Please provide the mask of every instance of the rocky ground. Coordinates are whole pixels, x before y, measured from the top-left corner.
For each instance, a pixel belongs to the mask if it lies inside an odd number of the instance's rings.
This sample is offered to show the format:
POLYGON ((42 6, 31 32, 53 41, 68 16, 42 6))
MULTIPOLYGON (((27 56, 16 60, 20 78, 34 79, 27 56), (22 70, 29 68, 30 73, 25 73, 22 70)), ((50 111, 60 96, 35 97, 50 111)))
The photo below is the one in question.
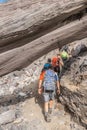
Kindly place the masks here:
POLYGON ((51 123, 47 123, 44 119, 44 117, 42 113, 42 107, 43 109, 42 105, 43 106, 42 102, 40 102, 36 104, 35 102, 35 98, 30 98, 32 99, 29 99, 24 102, 20 102, 19 104, 7 106, 8 107, 4 107, 0 108, 3 110, 2 114, 0 114, 0 124, 2 124, 0 128, 0 130, 55 130, 53 129, 58 130, 58 129, 61 130, 66 130, 64 129, 71 130, 85 130, 85 128, 84 128, 72 121, 70 115, 66 112, 65 111, 63 106, 59 103, 57 105, 56 109, 53 109, 53 112, 51 116, 52 120, 51 123))
MULTIPOLYGON (((58 49, 47 54, 42 57, 36 61, 26 68, 23 69, 19 71, 15 71, 9 74, 2 77, 0 77, 0 127, 1 125, 0 130, 50 130, 54 130, 52 129, 59 130, 66 130, 64 129, 71 130, 85 130, 85 127, 83 127, 79 124, 76 123, 72 120, 71 115, 69 115, 63 107, 67 105, 71 113, 73 110, 72 117, 77 114, 77 117, 82 117, 83 115, 83 120, 84 118, 86 123, 86 116, 84 116, 86 113, 87 108, 86 104, 86 100, 83 100, 85 95, 85 97, 87 96, 86 91, 87 79, 86 75, 87 76, 85 72, 87 71, 87 54, 86 45, 87 47, 86 39, 84 39, 84 41, 85 51, 81 41, 81 43, 79 49, 78 48, 78 42, 74 44, 73 49, 74 55, 76 51, 76 55, 65 65, 65 68, 63 74, 64 74, 61 79, 61 85, 65 87, 62 94, 60 99, 62 104, 64 104, 64 106, 59 103, 57 103, 57 105, 56 109, 53 109, 52 118, 52 122, 50 123, 46 123, 44 119, 43 113, 43 102, 42 98, 36 96, 36 94, 37 82, 38 77, 43 65, 47 60, 48 56, 50 58, 58 53, 58 49), (77 94, 77 91, 80 91, 80 94, 82 94, 82 89, 83 87, 83 92, 85 91, 84 95, 79 99, 83 101, 77 101, 79 94, 77 94), (35 100, 35 96, 36 97, 38 102, 36 104, 35 100), (78 110, 74 103, 77 105, 79 105, 78 110), (83 112, 83 114, 81 110, 85 110, 83 112), (73 104, 73 102, 71 101, 75 100, 73 104), (73 95, 71 97, 70 93, 71 94, 73 95), (74 97, 75 94, 75 99, 74 97)), ((71 50, 71 46, 68 48, 70 52, 71 50)))
POLYGON ((87 37, 87 0, 45 0, 47 1, 39 0, 30 0, 32 1, 26 0, 27 1, 21 0, 8 0, 8 2, 0 5, 0 50, 0 77, 0 94, 0 130, 61 130, 87 130, 87 37), (38 97, 37 92, 38 81, 39 75, 44 64, 47 60, 47 58, 52 57, 58 53, 58 49, 51 52, 50 51, 58 47, 61 47, 69 42, 68 50, 72 57, 64 66, 62 75, 61 80, 61 94, 58 98, 60 102, 57 103, 56 109, 53 109, 52 118, 52 123, 46 123, 44 119, 43 112, 43 103, 42 98, 38 97), (22 68, 26 66, 29 65, 27 68, 22 68), (76 42, 70 43, 72 41, 76 42), (40 58, 37 60, 35 59, 40 58))

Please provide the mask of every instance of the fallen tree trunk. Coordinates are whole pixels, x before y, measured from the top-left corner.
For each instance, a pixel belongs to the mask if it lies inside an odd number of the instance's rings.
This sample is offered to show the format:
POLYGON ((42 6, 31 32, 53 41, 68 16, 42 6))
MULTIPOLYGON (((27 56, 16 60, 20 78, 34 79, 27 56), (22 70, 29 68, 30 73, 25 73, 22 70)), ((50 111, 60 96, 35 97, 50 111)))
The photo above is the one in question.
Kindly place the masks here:
POLYGON ((31 64, 34 60, 40 57, 46 53, 47 53, 52 50, 58 47, 61 47, 66 44, 74 41, 77 40, 84 38, 87 36, 87 16, 83 17, 80 21, 78 20, 73 23, 73 22, 62 27, 57 29, 54 31, 33 41, 21 47, 17 48, 11 50, 0 54, 0 76, 15 70, 18 69, 20 69, 26 66, 27 65, 31 64))
MULTIPOLYGON (((66 1, 66 3, 63 3, 63 1, 59 2, 60 1, 51 2, 53 3, 49 4, 45 2, 41 4, 36 4, 36 6, 38 6, 33 8, 32 9, 30 4, 27 0, 27 2, 21 2, 19 0, 17 4, 15 0, 14 3, 10 3, 3 5, 0 6, 0 13, 1 17, 0 22, 0 46, 5 46, 13 43, 14 44, 13 42, 19 39, 23 38, 27 36, 28 37, 28 41, 34 39, 34 37, 34 36, 38 34, 43 35, 44 29, 46 34, 46 30, 52 28, 53 25, 53 27, 70 16, 79 12, 87 7, 87 0, 74 0, 72 3, 72 0, 70 1, 66 1), (40 8, 38 11, 37 7, 39 8, 40 8), (12 10, 12 12, 9 11, 12 10), (28 5, 25 4, 27 3, 28 5), (26 10, 25 8, 26 5, 26 10), (18 3, 18 7, 17 6, 18 3), (42 6, 43 4, 43 8, 42 6), (4 7, 4 11, 3 9, 4 7), (31 38, 32 36, 33 38, 31 38)), ((23 44, 25 44, 24 42, 23 44)), ((32 2, 31 3, 32 5, 32 2)))

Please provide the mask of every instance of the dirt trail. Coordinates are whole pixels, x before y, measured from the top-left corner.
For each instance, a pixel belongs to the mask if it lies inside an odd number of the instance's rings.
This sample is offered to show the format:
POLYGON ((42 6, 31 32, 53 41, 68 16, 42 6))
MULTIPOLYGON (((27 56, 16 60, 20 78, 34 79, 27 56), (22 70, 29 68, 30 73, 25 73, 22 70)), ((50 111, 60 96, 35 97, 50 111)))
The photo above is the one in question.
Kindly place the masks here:
POLYGON ((30 125, 31 123, 32 127, 31 129, 35 130, 34 129, 40 130, 38 129, 45 130, 66 130, 64 129, 69 130, 85 130, 79 126, 72 121, 71 120, 70 115, 64 111, 64 107, 59 103, 57 105, 56 109, 53 109, 53 112, 51 116, 52 120, 50 123, 48 123, 44 120, 44 116, 42 110, 42 105, 41 101, 39 105, 38 102, 36 105, 35 102, 35 98, 31 98, 31 99, 25 101, 22 105, 22 109, 23 117, 26 121, 31 122, 30 125), (35 122, 39 121, 38 125, 37 127, 37 123, 35 122))

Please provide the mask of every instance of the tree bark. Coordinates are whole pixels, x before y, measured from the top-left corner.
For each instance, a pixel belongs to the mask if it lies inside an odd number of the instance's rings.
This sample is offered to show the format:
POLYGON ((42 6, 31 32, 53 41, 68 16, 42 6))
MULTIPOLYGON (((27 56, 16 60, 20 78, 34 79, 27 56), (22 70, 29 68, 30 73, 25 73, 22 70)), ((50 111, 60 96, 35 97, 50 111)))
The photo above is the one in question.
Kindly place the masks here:
POLYGON ((45 54, 54 49, 58 47, 62 47, 64 45, 74 41, 77 40, 84 38, 87 36, 87 16, 83 17, 80 21, 78 20, 76 21, 66 25, 62 27, 55 30, 54 31, 39 38, 21 47, 17 48, 11 50, 0 54, 0 76, 1 76, 17 69, 20 69, 30 64, 35 60, 45 54))

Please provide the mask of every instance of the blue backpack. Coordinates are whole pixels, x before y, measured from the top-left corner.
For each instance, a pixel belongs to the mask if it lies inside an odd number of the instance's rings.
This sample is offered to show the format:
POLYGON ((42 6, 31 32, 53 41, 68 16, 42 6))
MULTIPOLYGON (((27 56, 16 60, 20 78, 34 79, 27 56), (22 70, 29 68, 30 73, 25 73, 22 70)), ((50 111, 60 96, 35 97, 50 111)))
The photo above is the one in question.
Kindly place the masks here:
POLYGON ((50 90, 55 91, 56 82, 55 75, 56 75, 54 71, 49 69, 50 70, 46 70, 46 72, 44 78, 43 84, 44 90, 50 90))

